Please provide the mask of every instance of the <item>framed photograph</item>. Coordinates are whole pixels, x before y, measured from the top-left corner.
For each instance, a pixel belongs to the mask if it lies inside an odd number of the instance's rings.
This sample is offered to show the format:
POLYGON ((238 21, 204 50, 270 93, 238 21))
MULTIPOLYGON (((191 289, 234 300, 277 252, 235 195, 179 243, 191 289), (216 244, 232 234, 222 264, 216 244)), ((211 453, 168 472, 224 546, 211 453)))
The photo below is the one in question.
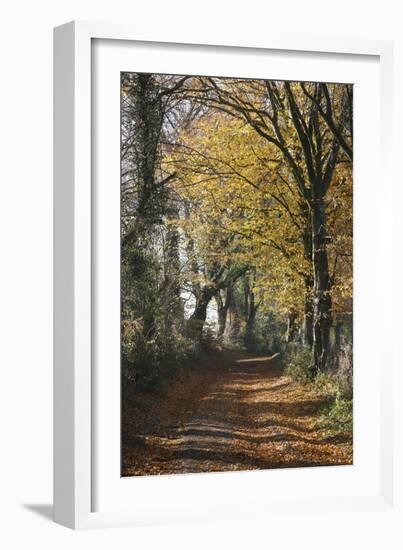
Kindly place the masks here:
POLYGON ((391 42, 277 35, 228 42, 206 35, 202 42, 185 36, 148 36, 132 26, 74 21, 55 30, 55 521, 72 528, 81 528, 254 517, 311 510, 385 511, 394 514, 393 350, 388 342, 387 322, 393 285, 393 249, 389 236, 393 205, 392 150, 392 46, 391 42))

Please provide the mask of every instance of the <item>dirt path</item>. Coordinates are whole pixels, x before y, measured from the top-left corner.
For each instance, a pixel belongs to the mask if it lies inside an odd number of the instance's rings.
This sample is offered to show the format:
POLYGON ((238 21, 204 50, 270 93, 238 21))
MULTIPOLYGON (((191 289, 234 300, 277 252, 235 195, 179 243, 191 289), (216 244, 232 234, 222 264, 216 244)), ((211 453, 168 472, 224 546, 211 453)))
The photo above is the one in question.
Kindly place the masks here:
POLYGON ((305 466, 352 464, 352 441, 347 435, 330 435, 318 426, 319 416, 326 398, 315 390, 293 382, 282 374, 276 365, 275 357, 263 357, 240 352, 227 352, 210 356, 199 368, 183 374, 169 386, 170 390, 158 398, 150 396, 135 396, 131 403, 126 404, 122 414, 123 476, 138 475, 260 469, 305 466))

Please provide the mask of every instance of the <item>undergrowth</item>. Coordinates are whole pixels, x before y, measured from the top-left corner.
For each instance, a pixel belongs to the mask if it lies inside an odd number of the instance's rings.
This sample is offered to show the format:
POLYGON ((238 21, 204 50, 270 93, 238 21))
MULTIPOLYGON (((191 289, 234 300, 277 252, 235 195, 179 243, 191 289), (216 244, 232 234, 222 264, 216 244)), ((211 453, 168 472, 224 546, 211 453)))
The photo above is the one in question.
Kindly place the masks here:
POLYGON ((319 420, 319 426, 333 433, 337 433, 352 432, 353 426, 353 406, 352 393, 352 389, 346 390, 346 385, 344 380, 340 380, 340 376, 336 374, 323 373, 319 373, 316 377, 313 382, 317 388, 330 398, 328 402, 323 408, 319 420))
POLYGON ((339 434, 352 434, 353 426, 353 419, 352 378, 351 373, 346 371, 346 369, 337 369, 332 372, 322 372, 316 374, 312 366, 311 350, 305 347, 288 346, 283 354, 283 359, 284 373, 296 382, 313 387, 323 395, 324 400, 324 404, 321 410, 317 426, 325 430, 334 435, 339 434))

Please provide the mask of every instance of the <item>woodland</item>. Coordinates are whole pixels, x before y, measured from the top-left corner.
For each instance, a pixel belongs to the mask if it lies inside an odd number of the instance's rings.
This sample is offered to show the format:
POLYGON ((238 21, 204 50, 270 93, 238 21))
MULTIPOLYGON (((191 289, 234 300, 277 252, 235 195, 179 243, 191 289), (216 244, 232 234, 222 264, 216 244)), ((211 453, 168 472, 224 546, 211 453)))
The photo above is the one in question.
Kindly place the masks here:
POLYGON ((122 475, 135 475, 352 463, 353 362, 352 358, 353 228, 353 90, 352 84, 299 82, 135 73, 121 73, 121 352, 122 378, 122 475))

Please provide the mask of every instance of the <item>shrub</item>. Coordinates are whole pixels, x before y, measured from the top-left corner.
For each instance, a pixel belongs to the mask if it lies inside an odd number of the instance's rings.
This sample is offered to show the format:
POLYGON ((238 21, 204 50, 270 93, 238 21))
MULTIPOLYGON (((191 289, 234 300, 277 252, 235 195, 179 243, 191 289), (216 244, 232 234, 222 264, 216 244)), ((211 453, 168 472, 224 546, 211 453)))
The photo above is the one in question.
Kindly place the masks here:
POLYGON ((338 391, 333 397, 333 401, 323 409, 320 421, 320 426, 333 432, 351 432, 353 427, 353 401, 350 399, 344 399, 338 391))
POLYGON ((285 374, 294 380, 301 383, 308 383, 313 381, 312 356, 311 351, 308 347, 295 345, 296 344, 288 344, 284 351, 279 355, 282 357, 281 361, 283 365, 285 374))
POLYGON ((314 382, 316 387, 329 397, 329 403, 323 407, 320 422, 320 426, 334 433, 347 432, 351 432, 353 427, 353 412, 352 389, 352 365, 351 368, 351 379, 350 374, 346 374, 345 370, 341 368, 335 372, 319 373, 316 377, 314 382))
POLYGON ((346 351, 344 361, 340 360, 338 369, 333 371, 321 372, 315 375, 312 366, 312 360, 311 351, 309 348, 288 344, 282 354, 285 374, 297 382, 305 384, 311 384, 325 396, 324 405, 319 423, 320 427, 328 430, 334 433, 347 432, 351 432, 353 426, 352 375, 352 353, 346 351))
POLYGON ((138 321, 127 321, 122 321, 122 375, 126 380, 143 390, 158 391, 167 379, 175 370, 184 366, 192 354, 192 342, 176 332, 167 334, 157 330, 152 338, 144 337, 142 323, 138 321))

